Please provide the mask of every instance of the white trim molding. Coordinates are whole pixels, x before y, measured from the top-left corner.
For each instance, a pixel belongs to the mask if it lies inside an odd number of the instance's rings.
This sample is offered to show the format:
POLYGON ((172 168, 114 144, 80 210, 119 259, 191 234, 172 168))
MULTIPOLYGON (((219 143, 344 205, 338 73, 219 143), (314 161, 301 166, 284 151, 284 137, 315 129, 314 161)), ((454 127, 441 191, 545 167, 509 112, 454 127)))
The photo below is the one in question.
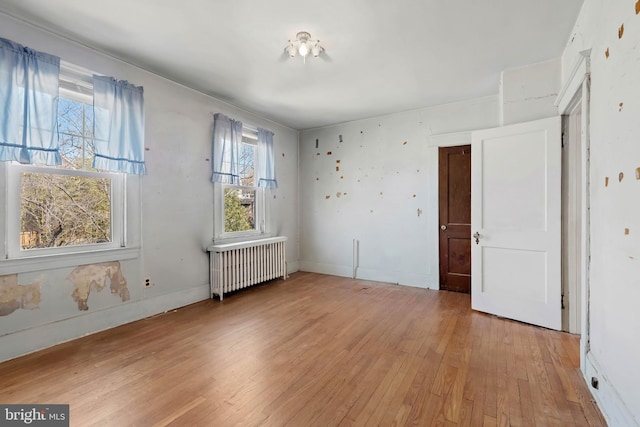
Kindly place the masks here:
POLYGON ((590 71, 590 59, 591 49, 580 51, 580 54, 574 66, 554 103, 560 114, 564 114, 568 112, 568 109, 576 93, 578 92, 590 71))
POLYGON ((636 427, 640 425, 634 418, 630 411, 605 374, 601 369, 593 354, 589 352, 586 358, 586 369, 584 373, 585 380, 596 402, 607 422, 609 426, 624 427, 636 427), (593 387, 592 382, 592 378, 597 379, 598 388, 593 387))
POLYGON ((429 274, 427 280, 428 288, 438 290, 440 287, 440 272, 439 267, 440 263, 439 254, 439 202, 438 196, 439 186, 439 158, 438 151, 439 147, 448 147, 466 145, 471 145, 472 131, 466 131, 464 132, 459 132, 430 135, 427 138, 429 156, 428 157, 428 182, 433 184, 428 186, 428 201, 429 209, 426 213, 426 217, 428 222, 428 229, 427 242, 430 242, 429 252, 428 267, 429 274))

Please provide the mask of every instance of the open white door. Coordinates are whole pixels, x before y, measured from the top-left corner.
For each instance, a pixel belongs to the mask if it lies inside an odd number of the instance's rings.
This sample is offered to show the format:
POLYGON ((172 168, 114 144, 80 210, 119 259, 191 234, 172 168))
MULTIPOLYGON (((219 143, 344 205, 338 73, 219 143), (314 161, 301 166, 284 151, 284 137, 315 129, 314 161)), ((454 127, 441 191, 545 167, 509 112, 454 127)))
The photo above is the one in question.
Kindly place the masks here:
POLYGON ((559 330, 561 326, 561 117, 472 132, 472 309, 524 322, 559 330))

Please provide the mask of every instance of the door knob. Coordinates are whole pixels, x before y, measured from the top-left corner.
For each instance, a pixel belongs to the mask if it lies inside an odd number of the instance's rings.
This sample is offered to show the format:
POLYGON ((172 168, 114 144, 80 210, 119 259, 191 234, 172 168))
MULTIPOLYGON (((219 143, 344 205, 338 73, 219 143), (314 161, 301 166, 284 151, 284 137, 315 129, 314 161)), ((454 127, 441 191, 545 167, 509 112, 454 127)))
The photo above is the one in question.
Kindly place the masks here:
POLYGON ((442 231, 445 231, 447 228, 448 227, 444 224, 443 223, 440 227, 442 231))
POLYGON ((479 244, 479 240, 480 236, 479 232, 476 231, 473 235, 473 237, 475 240, 476 244, 479 244))

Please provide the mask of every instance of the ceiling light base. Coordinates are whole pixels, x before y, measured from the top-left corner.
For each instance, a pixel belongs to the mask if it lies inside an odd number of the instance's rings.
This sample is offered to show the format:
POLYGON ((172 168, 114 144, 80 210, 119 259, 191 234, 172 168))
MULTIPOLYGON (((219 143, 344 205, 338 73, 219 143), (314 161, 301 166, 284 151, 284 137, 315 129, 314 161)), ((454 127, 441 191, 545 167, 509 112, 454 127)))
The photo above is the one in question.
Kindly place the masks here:
POLYGON ((292 58, 298 55, 302 56, 304 64, 306 62, 306 57, 311 53, 313 57, 318 57, 325 49, 320 45, 320 41, 311 39, 310 33, 305 31, 301 31, 296 34, 296 40, 289 40, 288 44, 285 48, 285 50, 292 58))

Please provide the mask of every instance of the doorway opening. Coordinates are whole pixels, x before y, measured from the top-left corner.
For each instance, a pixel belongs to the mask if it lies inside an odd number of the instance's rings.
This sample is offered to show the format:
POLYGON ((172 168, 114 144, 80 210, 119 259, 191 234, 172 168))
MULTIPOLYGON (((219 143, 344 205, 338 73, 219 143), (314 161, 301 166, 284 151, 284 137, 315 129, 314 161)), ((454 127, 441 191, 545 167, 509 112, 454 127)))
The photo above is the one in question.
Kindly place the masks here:
POLYGON ((583 191, 585 178, 583 170, 582 99, 579 95, 569 106, 567 115, 563 115, 562 186, 562 306, 562 330, 579 335, 581 331, 582 306, 583 256, 582 250, 583 246, 583 191))
POLYGON ((471 292, 471 145, 467 145, 448 147, 438 147, 438 175, 439 189, 438 193, 439 215, 439 274, 440 280, 439 289, 466 293, 471 292))

